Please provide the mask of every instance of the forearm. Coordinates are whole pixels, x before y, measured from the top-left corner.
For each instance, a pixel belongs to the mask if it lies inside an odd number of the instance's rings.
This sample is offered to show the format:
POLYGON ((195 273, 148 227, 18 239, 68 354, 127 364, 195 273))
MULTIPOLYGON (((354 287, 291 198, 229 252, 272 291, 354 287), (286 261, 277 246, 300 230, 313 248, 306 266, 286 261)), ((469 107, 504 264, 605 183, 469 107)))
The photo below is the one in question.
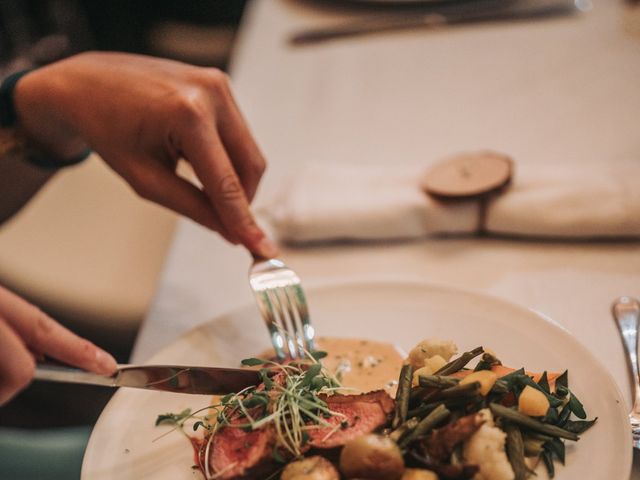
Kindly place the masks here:
POLYGON ((44 169, 31 165, 18 155, 9 154, 0 158, 0 224, 4 222, 13 215, 36 194, 41 187, 54 175, 56 171, 44 169))

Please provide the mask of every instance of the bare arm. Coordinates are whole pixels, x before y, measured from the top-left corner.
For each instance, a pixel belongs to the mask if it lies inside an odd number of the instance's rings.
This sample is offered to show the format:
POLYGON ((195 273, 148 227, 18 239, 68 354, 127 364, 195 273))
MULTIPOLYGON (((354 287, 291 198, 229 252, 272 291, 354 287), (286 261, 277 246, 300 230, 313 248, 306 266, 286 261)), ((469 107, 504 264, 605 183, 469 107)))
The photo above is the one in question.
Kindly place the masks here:
POLYGON ((0 224, 6 221, 25 205, 51 177, 55 174, 55 170, 46 170, 33 166, 17 155, 8 154, 0 159, 0 224))

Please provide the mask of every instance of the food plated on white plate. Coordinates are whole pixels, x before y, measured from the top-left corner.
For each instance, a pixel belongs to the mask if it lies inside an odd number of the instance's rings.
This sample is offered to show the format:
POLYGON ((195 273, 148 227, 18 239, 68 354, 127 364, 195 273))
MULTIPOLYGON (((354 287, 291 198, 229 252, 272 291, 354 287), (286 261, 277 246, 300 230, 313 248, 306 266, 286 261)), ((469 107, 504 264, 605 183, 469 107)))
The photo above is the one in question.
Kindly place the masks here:
MULTIPOLYGON (((569 388, 583 404, 590 416, 598 416, 598 421, 577 441, 566 440, 565 466, 555 461, 555 478, 559 480, 582 480, 586 478, 628 478, 632 459, 631 438, 625 401, 611 375, 595 355, 578 342, 571 334, 540 314, 491 296, 422 283, 421 282, 355 282, 307 290, 314 323, 324 335, 339 338, 341 343, 317 343, 316 348, 329 353, 321 362, 331 375, 340 364, 343 371, 341 384, 356 387, 359 391, 343 391, 355 395, 381 388, 395 402, 395 389, 406 354, 399 354, 393 345, 409 353, 422 337, 454 339, 461 352, 470 351, 480 345, 492 348, 504 367, 525 367, 532 372, 547 372, 550 388, 554 375, 569 370, 569 388), (373 339, 360 347, 362 337, 373 339), (376 350, 379 345, 385 345, 385 351, 376 350)), ((205 477, 197 468, 193 450, 184 436, 173 430, 176 425, 153 425, 159 414, 187 412, 184 417, 214 403, 211 397, 122 388, 108 404, 93 431, 84 457, 82 480, 192 480, 205 477)), ((270 342, 252 304, 247 305, 206 323, 177 339, 148 360, 149 364, 239 366, 242 359, 262 356, 270 342)), ((208 431, 201 424, 195 433, 192 426, 200 419, 190 419, 184 431, 202 440, 208 431)), ((548 478, 543 463, 539 461, 535 471, 539 480, 548 478)), ((472 370, 482 358, 482 353, 467 365, 472 370)), ((339 465, 339 457, 331 459, 333 468, 339 465)), ((395 406, 385 419, 395 418, 395 406)), ((414 466, 403 456, 406 469, 414 466)), ((215 413, 205 408, 199 415, 215 413)), ((435 369, 441 359, 430 361, 435 369)))
POLYGON ((552 478, 557 465, 565 462, 567 442, 574 442, 595 423, 597 419, 588 420, 583 404, 570 389, 568 371, 533 373, 504 366, 494 351, 480 347, 458 355, 458 347, 452 342, 432 338, 419 342, 405 359, 389 344, 364 340, 328 338, 319 340, 324 350, 309 352, 305 360, 279 363, 268 359, 268 355, 242 360, 246 368, 259 368, 263 381, 259 385, 213 399, 210 405, 199 409, 158 415, 156 425, 169 425, 185 434, 195 450, 195 467, 207 480, 226 479, 338 480, 342 479, 435 480, 440 479, 523 480, 532 476, 539 462, 552 478))

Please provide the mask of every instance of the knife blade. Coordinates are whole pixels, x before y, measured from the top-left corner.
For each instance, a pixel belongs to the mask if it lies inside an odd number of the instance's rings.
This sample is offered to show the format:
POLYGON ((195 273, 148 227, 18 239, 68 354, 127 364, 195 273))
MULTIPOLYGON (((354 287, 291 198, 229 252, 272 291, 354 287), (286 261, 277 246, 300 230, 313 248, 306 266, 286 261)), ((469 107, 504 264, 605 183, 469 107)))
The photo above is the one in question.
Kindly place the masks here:
POLYGON ((258 385, 262 380, 259 372, 255 370, 234 368, 207 367, 164 365, 141 366, 133 365, 121 365, 112 376, 103 376, 77 369, 51 364, 39 364, 36 368, 33 380, 96 385, 111 387, 127 387, 188 394, 221 395, 237 392, 247 387, 258 385))
POLYGON ((575 0, 525 0, 516 2, 503 2, 504 6, 493 8, 484 9, 480 6, 454 10, 433 11, 426 13, 398 14, 363 17, 358 19, 340 24, 301 31, 293 34, 289 40, 292 45, 302 45, 319 43, 324 41, 360 35, 389 31, 420 28, 440 28, 446 26, 487 22, 521 21, 545 18, 575 13, 580 10, 576 5, 575 0))

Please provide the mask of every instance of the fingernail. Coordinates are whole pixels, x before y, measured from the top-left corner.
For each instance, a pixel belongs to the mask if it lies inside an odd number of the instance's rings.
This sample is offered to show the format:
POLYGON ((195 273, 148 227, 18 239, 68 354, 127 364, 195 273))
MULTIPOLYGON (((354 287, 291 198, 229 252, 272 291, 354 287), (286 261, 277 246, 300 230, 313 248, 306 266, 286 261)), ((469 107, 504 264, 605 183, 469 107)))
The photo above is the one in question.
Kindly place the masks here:
POLYGON ((268 258, 273 258, 277 256, 279 252, 279 250, 275 243, 269 238, 265 236, 260 241, 257 246, 258 253, 263 257, 268 258))
POLYGON ((96 365, 96 370, 101 374, 109 375, 113 373, 117 368, 117 363, 115 359, 108 353, 98 348, 96 351, 95 361, 96 365))

